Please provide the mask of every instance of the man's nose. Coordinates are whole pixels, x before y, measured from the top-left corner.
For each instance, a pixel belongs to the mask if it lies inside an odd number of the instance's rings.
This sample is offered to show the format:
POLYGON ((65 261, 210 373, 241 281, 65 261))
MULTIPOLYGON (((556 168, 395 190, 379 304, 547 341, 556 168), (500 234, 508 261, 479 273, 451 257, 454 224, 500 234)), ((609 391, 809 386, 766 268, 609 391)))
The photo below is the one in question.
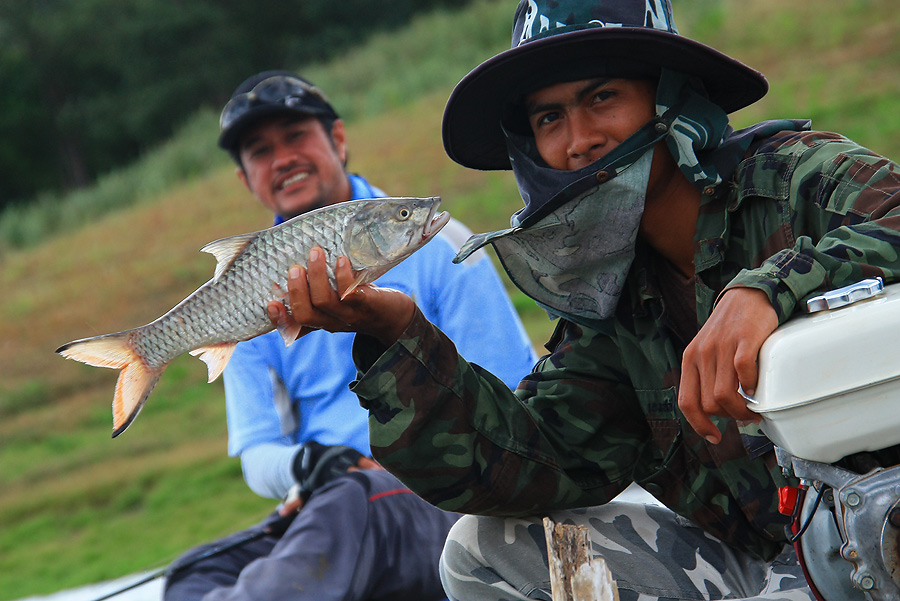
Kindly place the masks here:
POLYGON ((567 149, 568 158, 570 163, 577 163, 577 167, 586 165, 594 161, 607 152, 608 137, 588 118, 576 114, 569 117, 569 143, 567 149))
POLYGON ((273 153, 273 167, 277 169, 287 167, 293 165, 296 160, 296 153, 288 145, 282 144, 276 144, 273 153))

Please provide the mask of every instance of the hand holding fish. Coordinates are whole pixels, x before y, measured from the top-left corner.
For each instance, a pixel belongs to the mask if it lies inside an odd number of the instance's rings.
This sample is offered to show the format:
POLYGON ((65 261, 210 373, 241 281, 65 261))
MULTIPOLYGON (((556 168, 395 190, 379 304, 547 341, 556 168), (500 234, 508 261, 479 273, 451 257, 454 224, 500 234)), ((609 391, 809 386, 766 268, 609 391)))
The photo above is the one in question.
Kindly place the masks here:
POLYGON ((322 329, 333 332, 350 331, 366 334, 377 338, 382 344, 389 345, 396 341, 411 321, 415 307, 413 300, 402 292, 369 284, 353 287, 357 279, 346 257, 338 257, 334 270, 336 288, 330 283, 325 255, 318 246, 310 252, 307 269, 296 264, 289 270, 287 300, 290 305, 290 314, 282 302, 270 302, 267 309, 271 322, 281 331, 299 331, 299 337, 314 329, 322 329))
POLYGON ((213 278, 161 317, 148 324, 129 330, 72 341, 56 349, 61 356, 96 366, 121 369, 113 400, 113 437, 122 433, 135 419, 164 370, 174 358, 189 351, 207 363, 210 383, 222 373, 237 343, 271 331, 274 323, 287 344, 304 333, 297 328, 361 331, 392 342, 401 334, 412 314, 412 300, 398 292, 366 286, 430 241, 450 219, 447 213, 437 213, 439 197, 363 199, 330 205, 298 216, 272 228, 219 240, 202 248, 215 256, 218 262, 213 278), (310 288, 306 293, 293 282, 294 293, 288 299, 286 275, 305 282, 305 270, 297 265, 314 252, 317 264, 310 268, 310 288), (326 273, 335 257, 343 257, 341 280, 334 279, 336 288, 348 292, 360 286, 362 291, 341 302, 326 273), (283 305, 274 320, 267 313, 283 301, 297 306, 297 319, 287 319, 283 305))

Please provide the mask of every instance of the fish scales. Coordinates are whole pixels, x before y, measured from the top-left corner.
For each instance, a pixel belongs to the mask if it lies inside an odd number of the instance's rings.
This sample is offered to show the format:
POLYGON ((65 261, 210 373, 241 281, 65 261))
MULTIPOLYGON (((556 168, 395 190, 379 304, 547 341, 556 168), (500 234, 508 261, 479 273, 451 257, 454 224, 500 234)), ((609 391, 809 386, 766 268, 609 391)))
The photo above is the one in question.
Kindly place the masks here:
MULTIPOLYGON (((202 249, 215 255, 218 261, 216 276, 158 319, 139 328, 70 342, 56 350, 63 356, 93 365, 122 369, 113 402, 114 436, 124 431, 137 415, 165 367, 176 357, 187 352, 198 355, 207 363, 211 382, 222 372, 237 342, 271 331, 273 327, 267 315, 266 306, 270 301, 285 301, 288 271, 294 265, 304 265, 313 246, 320 246, 325 254, 328 277, 335 285, 334 264, 338 256, 347 256, 357 278, 354 286, 371 282, 433 238, 449 219, 447 213, 435 214, 441 199, 435 198, 392 198, 352 201, 318 209, 266 230, 213 242, 202 249)), ((299 334, 294 330, 281 332, 287 344, 299 334)))
POLYGON ((265 306, 272 300, 281 300, 275 292, 275 286, 286 291, 288 270, 295 264, 303 264, 314 246, 321 246, 329 260, 327 264, 329 278, 334 279, 332 260, 341 253, 347 218, 355 213, 351 208, 323 214, 259 232, 228 270, 218 280, 212 279, 168 313, 152 323, 132 340, 132 344, 149 358, 152 366, 163 366, 181 354, 222 339, 244 340, 272 330, 265 306))

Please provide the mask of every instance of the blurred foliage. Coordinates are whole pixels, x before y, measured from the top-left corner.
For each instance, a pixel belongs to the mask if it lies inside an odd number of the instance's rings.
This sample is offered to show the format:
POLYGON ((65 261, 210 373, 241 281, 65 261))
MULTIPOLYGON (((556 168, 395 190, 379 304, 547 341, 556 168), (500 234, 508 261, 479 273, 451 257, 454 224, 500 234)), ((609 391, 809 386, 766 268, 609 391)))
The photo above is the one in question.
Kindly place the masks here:
MULTIPOLYGON (((349 122, 401 106, 413 98, 436 91, 449 89, 482 57, 491 55, 508 45, 508 7, 502 2, 479 0, 471 11, 439 9, 431 13, 418 15, 401 31, 381 32, 371 35, 366 45, 342 50, 339 69, 326 60, 309 63, 300 70, 327 93, 341 116, 349 122)), ((218 107, 199 109, 169 137, 149 148, 137 159, 120 168, 100 175, 92 185, 69 192, 47 191, 38 194, 29 202, 0 207, 0 261, 5 251, 37 244, 52 236, 89 223, 108 211, 126 208, 139 201, 152 198, 179 183, 227 163, 229 158, 215 145, 218 123, 218 107)), ((235 77, 241 81, 249 71, 235 77)))
POLYGON ((42 192, 77 189, 94 181, 99 175, 126 164, 169 136, 201 106, 220 106, 239 82, 254 71, 325 60, 367 40, 375 32, 396 30, 417 13, 445 5, 464 6, 468 0, 395 0, 385 3, 362 0, 254 0, 18 0, 0 3, 0 141, 0 207, 33 199, 42 192))

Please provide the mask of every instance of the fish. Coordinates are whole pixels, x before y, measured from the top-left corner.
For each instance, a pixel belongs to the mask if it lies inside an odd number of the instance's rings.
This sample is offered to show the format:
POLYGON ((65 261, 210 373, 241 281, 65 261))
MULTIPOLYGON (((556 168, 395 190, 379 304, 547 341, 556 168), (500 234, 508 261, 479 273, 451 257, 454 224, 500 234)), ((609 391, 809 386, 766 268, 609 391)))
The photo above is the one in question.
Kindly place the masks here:
MULTIPOLYGON (((173 359, 185 353, 197 356, 207 364, 209 382, 213 382, 224 370, 238 342, 275 330, 267 314, 267 303, 278 300, 287 306, 287 274, 292 265, 305 265, 311 248, 318 246, 324 250, 329 280, 335 285, 334 264, 339 255, 348 257, 356 279, 343 297, 359 286, 372 282, 429 242, 450 219, 448 212, 437 213, 441 198, 390 197, 348 201, 316 209, 267 229, 221 239, 208 244, 200 250, 214 255, 217 263, 213 277, 161 317, 145 325, 124 331, 71 341, 59 347, 56 352, 64 357, 94 366, 121 370, 116 384, 112 406, 114 438, 126 430, 137 417, 163 372, 173 359)), ((300 329, 278 327, 286 345, 296 339, 300 329)))

